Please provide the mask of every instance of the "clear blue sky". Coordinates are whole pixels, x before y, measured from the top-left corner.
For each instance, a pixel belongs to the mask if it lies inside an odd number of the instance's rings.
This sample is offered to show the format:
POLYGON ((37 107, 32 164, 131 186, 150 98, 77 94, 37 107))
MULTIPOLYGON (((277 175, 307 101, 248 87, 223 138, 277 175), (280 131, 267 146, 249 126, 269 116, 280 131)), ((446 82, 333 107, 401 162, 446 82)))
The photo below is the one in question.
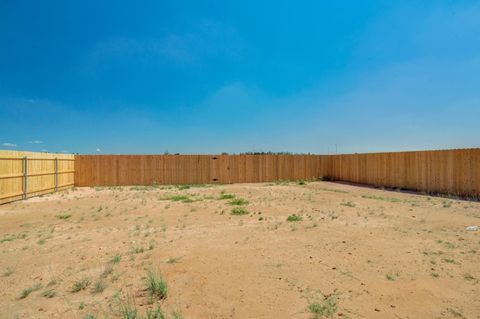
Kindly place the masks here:
POLYGON ((284 151, 322 153, 334 152, 336 143, 339 153, 468 147, 478 147, 480 143, 480 5, 478 1, 137 1, 40 1, 0 0, 0 145, 1 149, 64 151, 86 153, 202 153, 261 151, 284 151))

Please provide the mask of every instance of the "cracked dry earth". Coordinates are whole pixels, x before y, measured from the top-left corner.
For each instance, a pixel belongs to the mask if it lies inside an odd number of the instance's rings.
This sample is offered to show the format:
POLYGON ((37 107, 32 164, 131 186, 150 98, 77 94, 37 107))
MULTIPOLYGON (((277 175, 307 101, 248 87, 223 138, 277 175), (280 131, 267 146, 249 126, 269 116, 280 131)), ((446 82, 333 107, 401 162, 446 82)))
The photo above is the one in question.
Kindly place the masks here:
POLYGON ((480 231, 466 231, 467 225, 480 225, 480 203, 389 191, 327 182, 293 183, 280 183, 141 187, 81 188, 0 206, 0 318, 122 318, 122 309, 136 310, 139 318, 158 306, 172 318, 480 318, 480 231), (164 300, 148 294, 146 279, 148 270, 158 271, 168 283, 168 295, 164 300), (237 213, 246 215, 230 214, 235 207, 237 213))

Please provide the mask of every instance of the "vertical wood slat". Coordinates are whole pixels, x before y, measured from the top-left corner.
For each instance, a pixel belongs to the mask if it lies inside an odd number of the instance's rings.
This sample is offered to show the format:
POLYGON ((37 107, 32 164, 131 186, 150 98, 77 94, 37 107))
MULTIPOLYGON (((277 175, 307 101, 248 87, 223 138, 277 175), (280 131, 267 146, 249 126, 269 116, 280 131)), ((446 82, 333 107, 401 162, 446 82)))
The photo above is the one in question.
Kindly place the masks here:
POLYGON ((27 199, 28 189, 28 160, 26 156, 24 157, 23 158, 23 199, 27 199))

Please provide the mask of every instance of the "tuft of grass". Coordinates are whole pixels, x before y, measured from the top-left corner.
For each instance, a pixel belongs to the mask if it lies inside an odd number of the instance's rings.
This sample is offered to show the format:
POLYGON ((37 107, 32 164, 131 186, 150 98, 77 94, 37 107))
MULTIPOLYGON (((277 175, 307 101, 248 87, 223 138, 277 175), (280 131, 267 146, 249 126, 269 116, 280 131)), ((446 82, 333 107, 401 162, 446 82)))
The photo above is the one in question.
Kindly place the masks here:
POLYGON ((65 213, 63 214, 56 215, 57 218, 63 220, 69 219, 72 215, 70 214, 65 213))
POLYGON ((353 202, 349 201, 347 202, 342 202, 341 205, 343 206, 352 207, 356 207, 356 206, 353 202))
POLYGON ((191 188, 190 185, 177 185, 177 188, 180 190, 190 189, 191 188))
POLYGON ((147 309, 146 314, 146 316, 141 316, 135 306, 133 305, 129 302, 125 303, 120 304, 120 314, 122 319, 167 319, 167 316, 165 314, 158 305, 155 309, 147 309))
POLYGON ((235 195, 233 194, 221 193, 219 197, 220 200, 230 199, 234 199, 235 197, 235 195))
POLYGON ((194 199, 191 198, 187 195, 174 195, 172 196, 166 198, 166 199, 177 202, 188 203, 194 202, 194 199))
POLYGON ((106 278, 113 273, 113 266, 111 264, 107 264, 105 267, 105 268, 101 274, 100 273, 100 278, 106 278))
POLYGON ((455 247, 455 245, 453 243, 446 241, 444 243, 443 241, 443 246, 448 249, 454 249, 455 247))
POLYGON ((114 255, 112 258, 111 263, 116 264, 118 264, 121 260, 121 256, 119 255, 114 255))
POLYGON ((175 319, 182 319, 184 318, 181 312, 177 311, 173 311, 175 312, 172 312, 172 318, 175 319))
POLYGON ((90 284, 90 279, 87 277, 75 282, 72 287, 71 292, 74 293, 78 292, 87 288, 90 284))
POLYGON ((320 319, 326 317, 333 318, 334 314, 337 312, 338 306, 337 300, 335 296, 328 296, 330 297, 326 297, 323 301, 319 302, 313 302, 309 303, 308 307, 308 311, 311 315, 311 318, 316 319, 320 319))
POLYGON ((129 302, 125 303, 122 303, 120 306, 120 312, 121 318, 126 319, 141 319, 141 318, 138 313, 138 310, 129 302))
POLYGON ((476 281, 476 278, 472 275, 468 273, 465 273, 464 275, 464 279, 468 281, 476 281))
POLYGON ((446 208, 450 208, 452 206, 452 202, 450 201, 444 201, 443 203, 443 207, 446 208))
POLYGON ((374 196, 366 195, 362 195, 362 198, 369 199, 381 200, 382 201, 392 202, 396 203, 397 202, 401 202, 401 200, 397 198, 390 197, 374 196))
POLYGON ((235 198, 237 199, 233 199, 227 203, 230 205, 247 205, 249 203, 246 199, 240 198, 235 198))
POLYGON ((286 220, 289 222, 296 222, 301 221, 303 220, 302 216, 295 214, 291 214, 293 215, 289 215, 286 220))
POLYGON ((144 252, 144 248, 141 246, 134 246, 136 247, 132 247, 132 250, 131 248, 132 253, 137 254, 142 253, 144 252))
POLYGON ((168 290, 168 286, 166 281, 162 275, 158 273, 151 270, 149 270, 147 274, 147 289, 151 295, 151 296, 155 296, 160 299, 165 299, 167 298, 168 290))
POLYGON ((3 274, 6 277, 8 277, 14 273, 14 269, 10 267, 7 267, 3 274))
POLYGON ((435 272, 432 272, 431 275, 433 278, 438 278, 439 276, 439 274, 435 272))
POLYGON ((91 314, 89 314, 85 315, 82 319, 96 319, 96 317, 95 316, 91 314))
POLYGON ((386 275, 386 279, 390 281, 394 281, 398 279, 399 275, 399 274, 398 270, 397 272, 391 273, 387 273, 386 275))
POLYGON ((248 215, 249 213, 249 211, 243 207, 236 207, 231 210, 231 215, 241 216, 242 215, 248 215))
POLYGON ((50 289, 43 291, 42 296, 48 298, 52 298, 56 296, 56 291, 53 289, 50 289))
POLYGON ((33 292, 38 290, 41 289, 42 285, 40 283, 36 283, 36 284, 30 287, 23 290, 20 295, 20 299, 23 299, 27 297, 33 292))
POLYGON ((167 317, 161 309, 160 306, 159 307, 158 304, 156 308, 151 310, 147 310, 145 319, 166 319, 167 317))
POLYGON ((7 235, 2 238, 0 238, 0 243, 12 241, 16 239, 17 237, 14 235, 7 235))
POLYGON ((447 263, 453 264, 457 264, 457 263, 454 259, 450 258, 444 258, 443 261, 447 263))
POLYGON ((297 183, 297 184, 302 186, 307 184, 306 183, 304 180, 299 180, 297 183))
POLYGON ((92 291, 93 294, 98 294, 103 292, 106 288, 106 283, 101 279, 99 280, 97 280, 94 284, 92 291))
POLYGON ((181 258, 179 257, 170 257, 166 262, 166 263, 171 264, 178 263, 181 258))

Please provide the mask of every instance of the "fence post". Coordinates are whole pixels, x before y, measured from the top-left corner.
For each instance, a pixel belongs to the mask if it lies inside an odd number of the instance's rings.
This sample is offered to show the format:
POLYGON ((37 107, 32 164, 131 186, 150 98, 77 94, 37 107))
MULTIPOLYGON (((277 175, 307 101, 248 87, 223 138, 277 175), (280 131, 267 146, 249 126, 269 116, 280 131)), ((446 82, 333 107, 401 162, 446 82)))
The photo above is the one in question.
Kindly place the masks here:
POLYGON ((23 159, 23 183, 24 181, 23 190, 23 198, 26 199, 27 199, 28 191, 28 160, 26 156, 23 159))
POLYGON ((58 158, 55 158, 55 191, 58 192, 58 158))

